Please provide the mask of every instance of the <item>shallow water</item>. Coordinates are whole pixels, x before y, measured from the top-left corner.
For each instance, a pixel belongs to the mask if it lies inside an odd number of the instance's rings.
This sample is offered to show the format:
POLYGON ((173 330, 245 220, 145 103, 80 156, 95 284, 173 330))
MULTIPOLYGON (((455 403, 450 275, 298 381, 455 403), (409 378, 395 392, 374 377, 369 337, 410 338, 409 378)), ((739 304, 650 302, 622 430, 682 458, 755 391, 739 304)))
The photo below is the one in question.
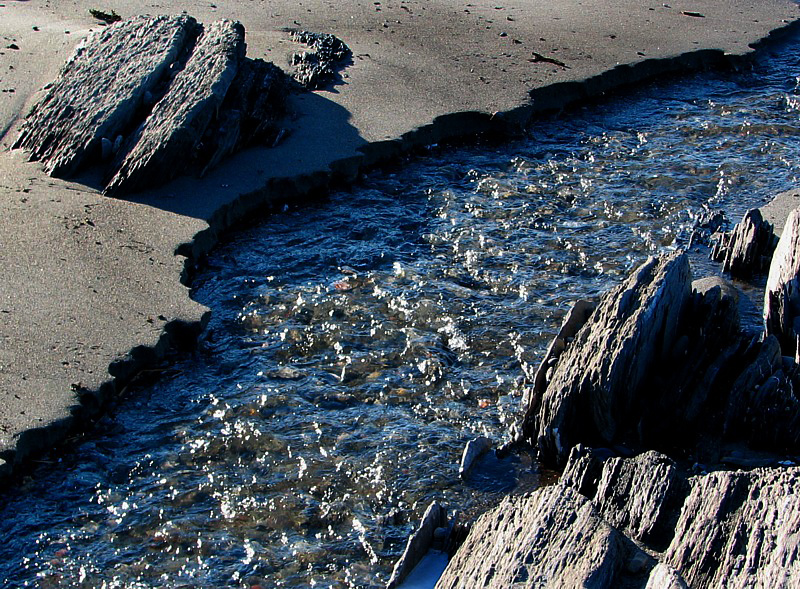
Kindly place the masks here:
MULTIPOLYGON (((721 209, 735 222, 743 212, 796 183, 800 158, 797 41, 763 54, 754 71, 711 74, 665 83, 537 122, 524 140, 431 150, 394 168, 369 174, 353 190, 336 193, 310 207, 278 214, 216 251, 196 283, 195 297, 215 310, 197 353, 167 368, 155 383, 132 392, 91 434, 34 470, 22 484, 0 497, 0 578, 5 586, 76 587, 382 587, 414 523, 433 498, 472 517, 510 490, 534 487, 542 475, 528 456, 502 463, 487 459, 466 482, 457 478, 460 449, 476 434, 507 440, 524 388, 547 344, 573 299, 600 295, 649 255, 686 246, 693 226, 706 212, 721 209)), ((693 261, 702 265, 705 249, 693 261)))

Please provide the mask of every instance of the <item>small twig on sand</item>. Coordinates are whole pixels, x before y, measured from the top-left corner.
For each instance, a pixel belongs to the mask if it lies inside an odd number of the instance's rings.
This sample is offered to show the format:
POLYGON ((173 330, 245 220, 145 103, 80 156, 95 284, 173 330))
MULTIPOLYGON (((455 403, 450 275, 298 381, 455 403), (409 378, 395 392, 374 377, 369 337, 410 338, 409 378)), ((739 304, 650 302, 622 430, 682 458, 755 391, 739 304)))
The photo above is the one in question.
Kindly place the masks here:
POLYGON ((547 57, 543 55, 536 52, 532 52, 532 58, 527 61, 534 63, 550 63, 566 69, 571 69, 565 63, 553 58, 547 57))

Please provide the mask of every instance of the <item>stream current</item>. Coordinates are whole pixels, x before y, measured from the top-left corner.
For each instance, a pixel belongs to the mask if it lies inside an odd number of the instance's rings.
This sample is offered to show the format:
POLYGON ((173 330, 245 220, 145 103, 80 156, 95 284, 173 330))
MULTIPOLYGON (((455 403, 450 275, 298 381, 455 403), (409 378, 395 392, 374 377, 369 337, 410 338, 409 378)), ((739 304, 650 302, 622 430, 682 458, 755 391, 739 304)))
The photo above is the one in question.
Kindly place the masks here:
MULTIPOLYGON (((214 310, 197 352, 166 367, 155 381, 130 392, 92 432, 46 460, 0 497, 0 584, 7 587, 383 587, 411 529, 430 501, 437 499, 469 518, 489 507, 505 493, 533 488, 546 475, 525 455, 503 462, 486 458, 465 481, 457 476, 463 444, 479 434, 507 441, 527 382, 572 300, 600 295, 649 255, 686 246, 693 227, 709 211, 722 210, 735 223, 747 209, 796 184, 800 173, 800 41, 763 50, 752 70, 706 74, 668 81, 535 122, 526 138, 507 142, 431 149, 395 167, 371 173, 350 190, 337 192, 308 207, 279 212, 216 250, 195 282, 194 297, 214 310)), ((702 247, 692 263, 709 272, 702 247)))

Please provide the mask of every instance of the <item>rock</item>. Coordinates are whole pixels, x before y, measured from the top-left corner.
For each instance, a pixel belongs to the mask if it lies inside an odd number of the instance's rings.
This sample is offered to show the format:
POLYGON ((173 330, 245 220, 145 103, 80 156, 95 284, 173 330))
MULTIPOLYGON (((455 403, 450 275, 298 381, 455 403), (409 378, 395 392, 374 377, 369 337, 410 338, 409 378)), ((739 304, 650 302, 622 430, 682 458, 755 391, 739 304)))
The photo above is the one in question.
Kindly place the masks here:
POLYGON ((790 213, 772 259, 767 280, 764 305, 764 317, 766 333, 777 338, 784 355, 798 358, 798 338, 800 334, 800 256, 800 209, 795 209, 790 213))
POLYGON ((711 258, 723 263, 723 270, 738 278, 746 278, 766 270, 777 242, 772 225, 764 220, 759 209, 750 209, 744 216, 741 222, 736 225, 732 232, 721 235, 712 249, 711 258))
POLYGON ((193 18, 186 16, 167 16, 151 17, 139 16, 90 34, 77 48, 61 70, 56 80, 29 113, 13 148, 27 148, 31 161, 42 161, 47 174, 66 178, 101 158, 101 138, 124 134, 137 124, 145 92, 161 95, 172 70, 180 64, 200 27, 193 18))
POLYGON ((689 589, 689 587, 677 571, 672 567, 664 563, 658 563, 651 571, 647 584, 644 589, 689 589))
POLYGON ((488 451, 493 442, 488 438, 482 436, 471 440, 466 444, 463 452, 459 468, 459 477, 465 478, 475 461, 487 451, 488 451))
POLYGON ((673 540, 665 554, 664 560, 678 570, 691 587, 698 589, 718 587, 793 587, 800 578, 800 508, 800 468, 766 469, 749 472, 716 472, 691 479, 691 491, 682 508, 673 540))
POLYGON ((674 462, 669 458, 652 450, 630 459, 610 458, 604 462, 596 493, 591 499, 604 520, 629 537, 660 550, 666 548, 672 538, 674 522, 686 492, 683 481, 674 462))
POLYGON ((532 403, 523 420, 523 434, 537 442, 544 460, 565 464, 570 447, 581 441, 613 442, 627 430, 637 426, 640 408, 644 402, 640 389, 645 381, 652 366, 663 364, 676 342, 679 320, 690 295, 690 269, 685 253, 661 258, 651 258, 622 283, 604 296, 598 307, 575 337, 573 343, 562 353, 538 408, 532 403))
POLYGON ((103 137, 101 140, 101 156, 103 161, 105 162, 110 160, 114 153, 113 150, 113 145, 111 141, 107 138, 103 137))
POLYGON ((285 113, 284 103, 287 91, 285 75, 277 66, 259 59, 246 59, 241 62, 237 75, 226 96, 215 123, 209 126, 201 141, 203 153, 198 156, 202 166, 201 175, 217 165, 223 158, 236 151, 254 144, 273 145, 281 134, 280 121, 285 113))
POLYGON ((692 290, 704 296, 713 289, 719 287, 719 296, 722 298, 729 297, 734 303, 738 304, 741 294, 740 290, 728 281, 719 276, 710 276, 697 279, 692 282, 692 290))
POLYGON ((563 320, 562 325, 557 335, 551 342, 537 370, 532 387, 526 391, 526 395, 522 403, 524 407, 528 408, 528 412, 533 415, 537 412, 548 383, 552 375, 552 371, 560 355, 566 348, 568 344, 587 321, 597 304, 586 300, 577 300, 573 305, 563 320))
POLYGON ((294 41, 305 44, 311 47, 313 51, 296 53, 292 57, 291 64, 294 70, 293 78, 302 86, 310 90, 321 88, 333 81, 340 64, 352 56, 352 52, 346 44, 332 34, 324 34, 305 31, 289 31, 294 41))
POLYGON ((90 9, 89 12, 93 17, 106 23, 107 24, 111 24, 117 22, 121 20, 121 16, 114 11, 113 10, 109 13, 95 9, 90 9))
POLYGON ((397 562, 387 585, 387 589, 392 589, 398 586, 422 559, 428 551, 433 543, 437 529, 447 526, 447 518, 446 511, 439 503, 433 502, 428 507, 416 531, 409 538, 405 550, 397 562))
POLYGON ((465 541, 453 557, 436 585, 437 589, 471 589, 478 587, 492 589, 556 587, 620 587, 638 578, 640 587, 656 562, 600 518, 589 500, 570 488, 557 484, 526 495, 505 497, 497 507, 481 516, 474 524, 465 541), (628 563, 635 569, 636 573, 629 571, 628 563))
POLYGON ((712 240, 728 222, 723 211, 719 210, 714 211, 706 209, 695 223, 689 241, 687 250, 696 245, 709 245, 712 240))
POLYGON ((228 20, 212 23, 201 35, 185 68, 177 74, 164 98, 158 102, 145 122, 130 139, 118 158, 114 173, 104 192, 111 195, 135 191, 173 177, 198 157, 197 151, 202 138, 221 106, 245 55, 244 29, 240 23, 228 20))
POLYGON ((587 498, 594 498, 597 490, 597 485, 603 471, 603 458, 595 450, 582 444, 578 444, 572 448, 566 464, 559 480, 564 485, 574 489, 587 498))
POLYGON ((800 390, 800 378, 794 362, 783 357, 776 337, 769 336, 763 341, 741 332, 736 290, 720 280, 704 280, 691 285, 700 290, 690 290, 688 263, 681 254, 650 261, 606 295, 571 342, 558 336, 547 355, 556 360, 543 378, 539 370, 522 424, 522 438, 537 443, 542 461, 564 465, 567 449, 579 443, 610 447, 648 448, 696 453, 700 447, 705 455, 697 459, 717 461, 722 442, 747 442, 764 451, 795 454, 800 444, 800 401, 793 391, 800 390))
MULTIPOLYGON (((751 471, 720 471, 688 478, 668 458, 653 451, 628 459, 611 457, 601 462, 602 470, 595 495, 589 497, 598 515, 603 521, 661 556, 662 562, 650 571, 647 587, 791 587, 794 579, 800 578, 800 560, 796 559, 800 545, 800 468, 763 468, 751 471)), ((559 484, 571 487, 591 470, 597 471, 598 462, 589 449, 575 447, 559 484)), ((637 565, 633 556, 626 565, 628 571, 635 572, 637 565)))
POLYGON ((273 144, 281 132, 278 122, 283 116, 287 88, 286 75, 273 64, 245 58, 244 27, 234 21, 220 21, 205 28, 190 17, 139 17, 110 26, 88 37, 78 48, 48 92, 29 114, 14 147, 29 149, 31 160, 41 160, 50 175, 67 178, 92 165, 104 167, 107 194, 118 196, 160 184, 188 171, 204 174, 226 156, 255 142, 273 144))

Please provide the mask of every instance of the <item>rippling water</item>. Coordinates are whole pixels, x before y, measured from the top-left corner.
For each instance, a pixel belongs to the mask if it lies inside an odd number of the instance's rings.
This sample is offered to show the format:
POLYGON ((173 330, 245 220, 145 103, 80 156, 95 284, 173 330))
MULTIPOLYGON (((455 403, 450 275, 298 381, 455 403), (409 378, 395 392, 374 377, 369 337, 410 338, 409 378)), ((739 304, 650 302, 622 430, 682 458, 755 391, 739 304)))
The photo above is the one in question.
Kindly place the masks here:
POLYGON ((538 121, 524 140, 431 150, 393 169, 372 173, 351 191, 335 193, 311 207, 278 214, 216 251, 196 283, 195 297, 215 311, 197 354, 168 367, 150 386, 142 386, 63 456, 54 456, 0 498, 0 577, 6 586, 73 587, 382 587, 414 523, 430 500, 437 499, 471 517, 514 488, 531 488, 542 475, 529 457, 520 456, 501 464, 489 457, 467 481, 458 480, 457 465, 464 443, 478 434, 507 440, 526 381, 572 300, 601 294, 649 254, 686 246, 692 227, 706 212, 721 209, 735 222, 746 209, 797 182, 800 158, 797 42, 764 53, 753 71, 708 75, 660 84, 626 96, 538 121))

